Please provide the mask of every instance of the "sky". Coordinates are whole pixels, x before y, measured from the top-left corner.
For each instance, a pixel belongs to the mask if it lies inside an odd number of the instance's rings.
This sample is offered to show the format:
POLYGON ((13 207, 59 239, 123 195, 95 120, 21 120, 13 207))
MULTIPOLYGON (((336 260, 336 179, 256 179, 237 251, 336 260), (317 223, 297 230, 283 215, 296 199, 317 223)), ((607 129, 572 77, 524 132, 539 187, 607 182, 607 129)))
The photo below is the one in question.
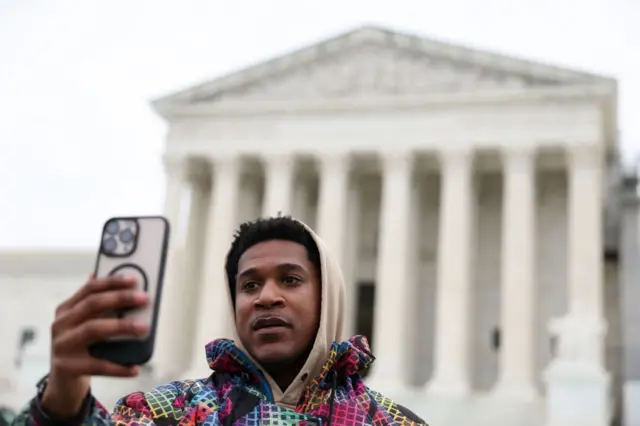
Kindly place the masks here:
POLYGON ((609 75, 619 79, 621 148, 628 162, 640 153, 640 121, 637 117, 640 105, 640 0, 322 0, 171 0, 0 0, 0 249, 97 249, 102 222, 113 215, 161 213, 165 180, 160 160, 167 125, 150 107, 150 100, 367 24, 568 67, 609 75))

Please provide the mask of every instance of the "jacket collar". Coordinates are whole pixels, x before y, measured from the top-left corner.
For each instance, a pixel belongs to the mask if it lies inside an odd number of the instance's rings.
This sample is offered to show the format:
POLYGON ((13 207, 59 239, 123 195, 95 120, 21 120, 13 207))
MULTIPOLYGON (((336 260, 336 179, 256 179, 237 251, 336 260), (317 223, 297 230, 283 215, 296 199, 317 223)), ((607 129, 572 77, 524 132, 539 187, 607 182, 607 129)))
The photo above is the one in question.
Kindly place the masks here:
MULTIPOLYGON (((328 385, 328 378, 330 373, 337 374, 338 377, 349 377, 370 366, 376 358, 371 353, 367 339, 363 336, 355 336, 350 339, 341 343, 333 342, 328 359, 324 362, 321 373, 311 382, 310 387, 324 387, 328 385)), ((206 355, 210 369, 218 373, 243 376, 253 383, 262 383, 264 376, 259 367, 249 359, 247 355, 235 345, 234 341, 229 339, 217 339, 206 345, 206 355)))

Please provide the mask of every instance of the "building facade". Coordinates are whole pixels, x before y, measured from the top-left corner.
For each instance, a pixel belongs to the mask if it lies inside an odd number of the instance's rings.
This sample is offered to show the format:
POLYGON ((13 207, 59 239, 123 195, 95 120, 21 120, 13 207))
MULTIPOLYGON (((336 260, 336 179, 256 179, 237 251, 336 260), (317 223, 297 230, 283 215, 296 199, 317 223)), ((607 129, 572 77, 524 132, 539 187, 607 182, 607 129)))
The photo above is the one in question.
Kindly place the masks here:
POLYGON ((624 408, 624 415, 625 425, 634 426, 640 426, 640 312, 638 312, 636 300, 640 300, 640 199, 638 189, 638 172, 624 178, 621 190, 621 205, 623 206, 620 217, 621 221, 620 245, 621 265, 620 296, 621 304, 620 308, 622 328, 622 338, 620 343, 623 363, 621 372, 623 389, 622 393, 623 397, 621 403, 624 408))
MULTIPOLYGON (((464 424, 608 425, 620 411, 624 378, 619 263, 603 232, 616 148, 616 82, 608 78, 525 61, 373 28, 362 28, 279 58, 156 101, 153 106, 169 125, 164 162, 167 174, 166 215, 175 226, 155 356, 144 379, 147 384, 208 374, 202 346, 210 339, 229 335, 228 309, 224 296, 224 257, 238 223, 263 215, 292 214, 312 226, 341 260, 347 283, 348 317, 344 335, 359 333, 369 336, 377 360, 367 378, 373 386, 414 408, 433 424, 464 424)), ((134 383, 104 380, 95 385, 109 401, 134 383)), ((87 269, 69 269, 69 286, 59 285, 60 297, 82 282, 87 269)))

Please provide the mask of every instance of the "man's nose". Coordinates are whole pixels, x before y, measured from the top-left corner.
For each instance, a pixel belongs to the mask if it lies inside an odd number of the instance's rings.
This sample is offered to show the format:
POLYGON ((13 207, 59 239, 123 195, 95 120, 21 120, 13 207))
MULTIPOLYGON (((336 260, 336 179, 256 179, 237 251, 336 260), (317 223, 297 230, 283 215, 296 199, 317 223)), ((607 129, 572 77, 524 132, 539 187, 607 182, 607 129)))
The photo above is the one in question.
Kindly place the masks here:
POLYGON ((260 292, 259 296, 256 300, 256 304, 260 307, 268 308, 284 306, 284 298, 282 297, 281 290, 276 280, 268 279, 264 284, 260 292))

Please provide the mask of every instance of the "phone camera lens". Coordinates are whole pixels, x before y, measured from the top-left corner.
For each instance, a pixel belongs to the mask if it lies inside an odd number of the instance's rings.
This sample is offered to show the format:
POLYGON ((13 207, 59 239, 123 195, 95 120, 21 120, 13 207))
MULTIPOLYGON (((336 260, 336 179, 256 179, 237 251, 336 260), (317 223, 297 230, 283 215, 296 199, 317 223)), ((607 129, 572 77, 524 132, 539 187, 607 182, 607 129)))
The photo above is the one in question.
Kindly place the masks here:
POLYGON ((105 232, 111 235, 115 235, 118 233, 119 229, 119 225, 117 221, 113 220, 108 223, 105 230, 107 231, 105 232))
POLYGON ((133 234, 131 230, 127 229, 120 232, 119 237, 120 241, 126 244, 132 242, 133 238, 133 234))
POLYGON ((107 253, 112 253, 116 250, 117 246, 117 242, 116 241, 113 237, 109 237, 103 241, 103 250, 107 253))

